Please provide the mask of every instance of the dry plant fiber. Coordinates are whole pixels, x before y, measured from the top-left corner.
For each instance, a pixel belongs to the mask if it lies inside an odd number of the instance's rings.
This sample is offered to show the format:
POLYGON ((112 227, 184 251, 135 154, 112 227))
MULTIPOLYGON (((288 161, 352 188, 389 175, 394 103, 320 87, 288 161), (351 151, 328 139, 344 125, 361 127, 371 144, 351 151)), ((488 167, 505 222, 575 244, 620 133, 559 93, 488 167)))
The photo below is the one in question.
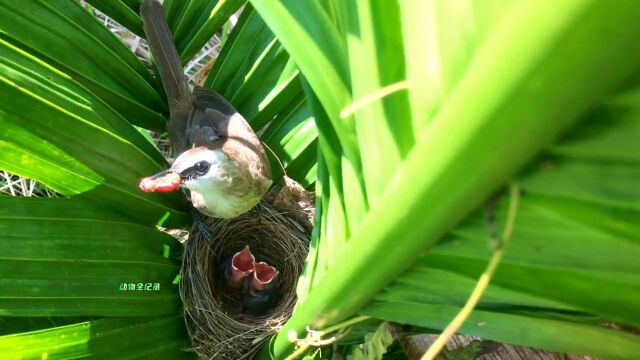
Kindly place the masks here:
POLYGON ((195 221, 185 246, 182 265, 180 290, 185 310, 185 319, 192 342, 193 350, 203 359, 249 359, 260 349, 261 345, 283 325, 292 313, 296 300, 296 282, 301 273, 308 250, 309 234, 290 211, 263 202, 251 211, 233 219, 202 218, 201 222, 195 221), (274 280, 283 297, 276 305, 263 314, 255 316, 237 311, 236 301, 230 296, 222 280, 220 262, 242 249, 248 244, 257 261, 264 261, 276 267, 280 273, 274 280))

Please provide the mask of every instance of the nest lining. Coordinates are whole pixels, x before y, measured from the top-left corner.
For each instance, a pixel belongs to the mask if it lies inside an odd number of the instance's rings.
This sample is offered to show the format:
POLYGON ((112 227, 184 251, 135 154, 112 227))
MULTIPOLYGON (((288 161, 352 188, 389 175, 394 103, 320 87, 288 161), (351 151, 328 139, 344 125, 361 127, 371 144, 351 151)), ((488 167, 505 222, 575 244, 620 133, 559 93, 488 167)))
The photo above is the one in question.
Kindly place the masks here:
POLYGON ((192 342, 192 348, 201 358, 242 359, 251 358, 260 348, 263 342, 280 329, 292 313, 296 300, 296 282, 301 273, 308 250, 309 234, 292 213, 275 207, 266 203, 261 203, 250 212, 233 219, 223 219, 203 218, 204 223, 194 223, 185 247, 181 272, 180 292, 185 308, 185 319, 192 342), (236 299, 231 296, 222 280, 220 263, 230 255, 242 249, 248 244, 257 261, 265 261, 279 270, 275 285, 281 292, 281 300, 272 308, 258 316, 238 312, 236 299))

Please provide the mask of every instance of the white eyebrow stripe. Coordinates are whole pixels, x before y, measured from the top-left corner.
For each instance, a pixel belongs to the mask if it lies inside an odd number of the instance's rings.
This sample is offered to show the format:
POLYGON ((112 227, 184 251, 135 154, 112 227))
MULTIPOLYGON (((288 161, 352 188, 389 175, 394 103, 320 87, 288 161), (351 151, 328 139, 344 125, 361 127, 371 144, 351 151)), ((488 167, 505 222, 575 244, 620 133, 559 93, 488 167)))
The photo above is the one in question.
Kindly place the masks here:
POLYGON ((220 149, 213 150, 202 148, 196 148, 184 152, 178 157, 174 163, 173 170, 180 173, 192 167, 200 161, 207 161, 212 167, 220 164, 226 160, 226 155, 220 149))

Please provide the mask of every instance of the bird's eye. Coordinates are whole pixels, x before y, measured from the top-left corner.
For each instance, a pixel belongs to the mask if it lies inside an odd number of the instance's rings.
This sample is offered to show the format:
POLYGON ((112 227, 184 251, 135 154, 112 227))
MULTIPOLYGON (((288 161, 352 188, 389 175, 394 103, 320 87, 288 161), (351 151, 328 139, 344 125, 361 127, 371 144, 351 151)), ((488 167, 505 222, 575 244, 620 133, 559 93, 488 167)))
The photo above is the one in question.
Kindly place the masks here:
POLYGON ((199 161, 194 165, 194 169, 198 175, 204 175, 208 172, 210 165, 207 161, 199 161))

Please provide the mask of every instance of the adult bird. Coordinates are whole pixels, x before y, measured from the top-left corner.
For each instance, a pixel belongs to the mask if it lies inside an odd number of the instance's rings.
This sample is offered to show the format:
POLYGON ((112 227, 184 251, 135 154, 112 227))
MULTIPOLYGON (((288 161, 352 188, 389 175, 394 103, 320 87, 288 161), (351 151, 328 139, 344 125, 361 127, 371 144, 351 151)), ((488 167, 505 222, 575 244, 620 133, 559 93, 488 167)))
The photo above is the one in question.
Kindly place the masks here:
POLYGON ((173 152, 178 155, 169 169, 142 180, 139 187, 144 191, 174 191, 182 185, 190 190, 190 199, 194 207, 205 215, 218 218, 233 218, 252 209, 262 198, 272 183, 270 167, 260 140, 244 118, 223 97, 213 90, 197 87, 191 93, 187 80, 182 71, 181 63, 168 26, 162 5, 155 0, 143 0, 140 10, 146 36, 168 99, 170 114, 167 129, 173 152))

